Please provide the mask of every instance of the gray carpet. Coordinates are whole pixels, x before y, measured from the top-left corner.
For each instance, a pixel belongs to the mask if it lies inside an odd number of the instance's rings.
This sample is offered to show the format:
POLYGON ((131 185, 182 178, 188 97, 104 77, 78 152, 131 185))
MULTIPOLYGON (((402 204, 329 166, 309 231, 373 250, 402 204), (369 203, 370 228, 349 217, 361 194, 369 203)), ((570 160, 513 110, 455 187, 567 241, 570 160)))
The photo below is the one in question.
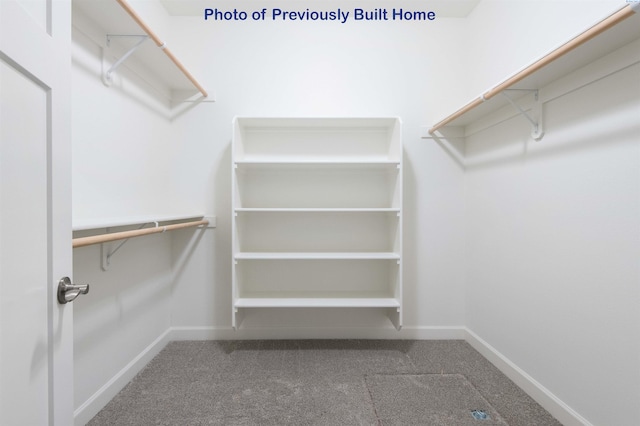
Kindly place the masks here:
POLYGON ((479 425, 478 420, 482 420, 482 425, 504 426, 506 424, 497 411, 490 405, 464 376, 459 374, 433 374, 411 375, 379 375, 366 377, 366 382, 371 394, 374 408, 380 423, 385 424, 405 425, 412 424, 470 426, 479 425), (482 419, 476 419, 472 414, 475 410, 482 413, 482 419))
POLYGON ((103 409, 90 421, 89 425, 329 425, 449 425, 454 426, 477 425, 544 426, 561 424, 557 421, 464 341, 298 340, 293 341, 188 341, 172 342, 103 409))

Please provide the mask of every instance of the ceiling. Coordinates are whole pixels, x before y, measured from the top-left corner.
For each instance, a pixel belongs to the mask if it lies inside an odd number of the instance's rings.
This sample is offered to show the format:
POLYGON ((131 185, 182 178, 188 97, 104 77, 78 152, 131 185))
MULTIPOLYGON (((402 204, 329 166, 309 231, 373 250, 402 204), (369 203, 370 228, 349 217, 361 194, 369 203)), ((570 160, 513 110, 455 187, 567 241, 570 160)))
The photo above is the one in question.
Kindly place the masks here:
POLYGON ((218 8, 228 10, 234 8, 241 10, 263 8, 265 3, 282 8, 289 4, 305 9, 313 6, 325 10, 335 8, 350 9, 354 7, 364 8, 391 7, 411 7, 415 10, 434 11, 437 17, 466 17, 481 0, 369 0, 288 0, 280 0, 273 2, 254 0, 215 1, 209 0, 159 0, 171 16, 202 16, 205 8, 218 8))

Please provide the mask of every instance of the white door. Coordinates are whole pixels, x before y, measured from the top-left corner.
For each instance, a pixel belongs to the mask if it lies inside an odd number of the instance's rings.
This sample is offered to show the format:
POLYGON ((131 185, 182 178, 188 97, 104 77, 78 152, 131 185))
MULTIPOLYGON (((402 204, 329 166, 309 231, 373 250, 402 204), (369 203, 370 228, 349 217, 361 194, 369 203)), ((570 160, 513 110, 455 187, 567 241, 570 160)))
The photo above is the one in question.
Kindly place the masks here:
POLYGON ((73 425, 73 389, 72 304, 59 305, 56 297, 58 281, 72 272, 71 232, 70 137, 70 59, 71 33, 70 0, 0 0, 0 425, 14 426, 73 425))

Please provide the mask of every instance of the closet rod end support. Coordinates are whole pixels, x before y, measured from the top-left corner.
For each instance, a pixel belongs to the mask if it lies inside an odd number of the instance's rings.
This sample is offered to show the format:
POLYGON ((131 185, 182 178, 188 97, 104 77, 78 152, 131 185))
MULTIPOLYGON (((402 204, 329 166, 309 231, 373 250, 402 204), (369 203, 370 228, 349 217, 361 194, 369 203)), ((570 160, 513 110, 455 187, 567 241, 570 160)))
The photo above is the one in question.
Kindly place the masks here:
POLYGON ((106 243, 102 243, 100 244, 101 248, 101 267, 102 271, 107 272, 110 266, 111 255, 109 252, 109 248, 106 243))
POLYGON ((532 126, 532 132, 531 134, 534 141, 540 141, 543 137, 545 133, 544 130, 544 126, 543 103, 539 96, 538 92, 536 90, 533 107, 532 108, 535 115, 535 125, 532 126))
POLYGON ((110 71, 107 71, 103 73, 102 77, 102 81, 105 86, 109 87, 112 85, 113 81, 112 75, 110 71))
POLYGON ((216 227, 217 223, 216 216, 204 216, 203 219, 208 221, 208 224, 205 225, 205 228, 211 229, 216 227))
POLYGON ((534 141, 540 141, 544 136, 544 131, 540 123, 539 123, 534 127, 533 127, 531 135, 534 141))

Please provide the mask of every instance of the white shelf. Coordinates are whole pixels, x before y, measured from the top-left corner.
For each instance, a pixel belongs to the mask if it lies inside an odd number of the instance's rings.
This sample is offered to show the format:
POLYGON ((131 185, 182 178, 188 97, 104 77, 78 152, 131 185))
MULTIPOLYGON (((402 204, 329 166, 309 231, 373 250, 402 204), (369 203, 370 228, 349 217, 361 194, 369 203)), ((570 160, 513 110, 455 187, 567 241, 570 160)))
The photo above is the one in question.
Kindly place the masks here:
POLYGON ((243 213, 399 213, 401 209, 397 208, 236 208, 234 212, 243 213))
POLYGON ((345 252, 341 253, 335 252, 320 252, 316 253, 312 252, 240 252, 233 257, 237 260, 400 260, 400 254, 392 252, 345 252))
POLYGON ((618 12, 606 18, 542 57, 534 61, 529 65, 505 80, 493 86, 493 88, 474 99, 430 128, 430 132, 440 127, 465 127, 510 104, 504 96, 495 96, 506 89, 540 89, 559 79, 616 50, 640 38, 640 13, 631 12, 631 1, 618 12), (626 14, 631 15, 608 29, 611 19, 626 14))
POLYGON ((190 219, 200 219, 204 217, 204 215, 200 213, 194 214, 177 214, 173 215, 141 216, 129 216, 106 218, 74 219, 72 226, 72 231, 79 231, 95 229, 121 227, 125 226, 147 224, 145 223, 161 222, 182 221, 190 219))
POLYGON ((73 0, 73 17, 74 25, 78 25, 79 20, 90 21, 83 25, 95 40, 99 45, 103 46, 108 53, 118 58, 122 57, 136 42, 136 38, 117 37, 109 43, 110 47, 106 47, 106 35, 148 35, 150 39, 144 42, 126 62, 133 61, 174 93, 182 100, 190 95, 200 92, 206 98, 207 92, 194 77, 174 55, 172 46, 164 39, 160 39, 161 43, 165 43, 165 47, 161 49, 154 39, 162 36, 155 33, 125 1, 122 6, 115 0, 73 0), (136 22, 125 8, 129 8, 141 22, 136 22), (171 53, 171 58, 167 53, 171 53))
POLYGON ((400 308, 400 302, 394 298, 359 298, 353 297, 325 298, 316 297, 302 298, 290 298, 286 297, 278 298, 270 298, 262 297, 256 298, 245 297, 236 299, 235 308, 400 308))
POLYGON ((331 157, 324 159, 305 157, 301 156, 297 157, 290 157, 282 160, 282 157, 272 158, 263 156, 259 158, 239 160, 233 162, 240 166, 273 166, 277 167, 288 166, 306 167, 311 166, 340 166, 357 167, 361 166, 365 167, 378 166, 383 167, 396 166, 400 165, 400 160, 390 160, 383 158, 355 158, 351 157, 339 158, 331 157))
MULTIPOLYGON (((306 132, 312 132, 316 130, 325 131, 328 129, 342 129, 347 131, 350 129, 360 129, 364 131, 368 131, 387 130, 399 124, 399 119, 396 117, 236 117, 236 123, 249 129, 270 130, 284 129, 290 131, 300 129, 306 132)), ((336 151, 335 154, 339 155, 341 151, 336 151)))
POLYGON ((397 118, 244 118, 234 119, 232 191, 233 272, 232 277, 233 326, 238 328, 241 308, 394 308, 386 313, 397 328, 401 327, 402 275, 401 259, 402 235, 402 163, 401 124, 397 118))

